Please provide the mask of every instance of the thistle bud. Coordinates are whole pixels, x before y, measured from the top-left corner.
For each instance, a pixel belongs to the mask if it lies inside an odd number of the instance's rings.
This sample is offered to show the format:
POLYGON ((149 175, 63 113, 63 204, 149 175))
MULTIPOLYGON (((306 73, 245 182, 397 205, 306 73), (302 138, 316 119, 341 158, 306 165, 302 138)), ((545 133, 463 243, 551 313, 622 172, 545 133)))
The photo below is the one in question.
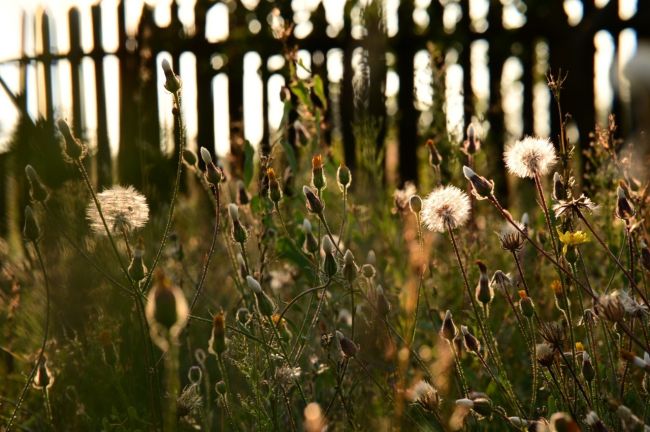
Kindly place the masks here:
POLYGON ((553 176, 553 188, 552 195, 555 201, 567 200, 567 191, 565 187, 564 182, 563 176, 556 171, 553 176))
POLYGON ((352 358, 357 354, 359 348, 352 340, 343 335, 343 333, 337 330, 336 334, 341 350, 345 357, 352 358))
POLYGON ((164 86, 166 90, 175 95, 181 88, 181 83, 180 79, 174 72, 170 64, 166 58, 162 62, 162 68, 165 75, 166 80, 164 86))
POLYGON ((322 156, 319 153, 312 158, 312 186, 318 190, 321 191, 326 188, 326 179, 324 175, 322 156))
POLYGON ((527 296, 525 290, 518 291, 520 298, 519 306, 523 316, 528 318, 532 318, 535 312, 534 309, 534 304, 531 298, 527 296))
POLYGON ((239 210, 237 205, 231 202, 228 206, 228 210, 232 223, 232 237, 234 241, 240 244, 244 244, 248 237, 248 233, 246 229, 241 223, 239 217, 239 210))
POLYGON ((337 183, 341 192, 345 193, 351 184, 351 173, 349 168, 342 163, 337 170, 337 183))
POLYGON ((24 219, 23 235, 27 240, 36 243, 38 240, 41 234, 39 225, 36 219, 32 209, 28 204, 25 208, 24 214, 25 220, 24 219))
POLYGON ((382 286, 378 284, 375 289, 376 299, 377 305, 376 303, 376 308, 379 315, 385 318, 389 313, 391 309, 391 305, 386 297, 382 286))
POLYGON ((269 183, 268 186, 268 195, 270 200, 277 206, 282 198, 282 191, 279 183, 274 172, 273 168, 267 168, 267 174, 269 183))
POLYGON ((81 159, 85 156, 86 151, 85 147, 73 134, 65 120, 61 119, 57 122, 58 129, 64 138, 64 152, 68 159, 72 161, 77 161, 81 159))
POLYGON ((476 263, 480 271, 480 275, 478 284, 475 290, 475 295, 477 300, 485 306, 489 305, 494 297, 494 293, 490 284, 487 272, 487 269, 484 263, 478 260, 476 263))
POLYGON ((433 167, 439 167, 442 161, 442 157, 438 151, 434 142, 432 139, 428 139, 426 143, 429 153, 429 164, 433 167))
POLYGON ((589 384, 595 377, 595 370, 591 361, 589 354, 584 350, 582 358, 582 374, 585 379, 589 384))
POLYGON ((26 177, 27 177, 30 189, 29 191, 31 199, 36 202, 44 202, 49 198, 49 194, 46 188, 42 182, 39 176, 35 170, 31 165, 26 165, 25 169, 26 177))
POLYGON ((357 277, 359 270, 352 253, 350 250, 347 250, 344 256, 343 274, 348 283, 352 284, 357 277))
POLYGON ((182 150, 182 155, 183 159, 188 166, 193 167, 197 164, 198 161, 197 156, 192 150, 186 148, 182 150))
POLYGON ((635 215, 635 211, 631 203, 628 198, 625 190, 619 185, 617 189, 617 194, 616 215, 618 218, 628 222, 630 218, 635 215))
POLYGON ((467 129, 467 138, 463 144, 463 151, 468 155, 472 155, 476 153, 480 150, 481 143, 476 136, 474 125, 470 123, 467 129))
POLYGON ((457 327, 456 327, 450 310, 447 310, 444 317, 440 331, 440 336, 442 337, 451 343, 455 338, 457 334, 457 327))
POLYGON ((486 199, 492 196, 494 192, 494 182, 486 179, 486 178, 479 175, 475 172, 468 166, 463 166, 463 173, 467 180, 471 183, 472 187, 472 193, 478 200, 486 199))
POLYGON ((409 206, 412 213, 416 214, 416 215, 420 213, 422 209, 422 200, 420 196, 416 195, 412 195, 409 200, 409 206))
POLYGON ((208 343, 209 352, 217 356, 219 356, 224 353, 226 349, 225 326, 225 316, 222 311, 214 315, 213 320, 212 332, 211 337, 208 343))
POLYGON ((337 273, 338 269, 338 264, 334 256, 335 247, 331 240, 330 240, 329 236, 324 236, 322 242, 323 250, 325 254, 325 259, 323 265, 323 270, 328 277, 333 277, 337 273))
POLYGON ((147 268, 143 261, 144 252, 144 248, 141 240, 138 245, 134 248, 133 255, 132 259, 128 268, 128 272, 131 279, 138 282, 145 278, 147 272, 147 268))
POLYGON ((324 209, 324 205, 320 199, 316 195, 310 187, 304 185, 303 192, 306 198, 306 205, 309 212, 319 215, 321 215, 324 209))
POLYGON ((467 350, 476 354, 479 354, 481 346, 480 342, 475 336, 471 334, 466 326, 461 326, 461 331, 463 339, 464 344, 467 350))
POLYGON ((263 315, 268 317, 272 316, 274 312, 276 307, 274 302, 262 289, 260 283, 250 275, 246 277, 246 281, 248 286, 253 292, 255 296, 259 312, 263 315))
POLYGON ((545 367, 551 367, 554 361, 556 352, 549 343, 541 343, 540 344, 536 344, 535 349, 536 359, 539 364, 545 367))

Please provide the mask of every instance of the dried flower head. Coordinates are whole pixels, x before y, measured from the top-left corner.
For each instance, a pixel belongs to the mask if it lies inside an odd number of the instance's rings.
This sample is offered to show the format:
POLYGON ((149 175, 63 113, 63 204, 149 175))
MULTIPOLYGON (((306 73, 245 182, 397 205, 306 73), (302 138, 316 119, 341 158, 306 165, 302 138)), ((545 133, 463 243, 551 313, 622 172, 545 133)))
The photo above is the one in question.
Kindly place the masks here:
POLYGON ((627 193, 625 189, 619 185, 617 188, 617 200, 616 209, 615 213, 618 218, 627 222, 631 218, 635 215, 635 211, 633 206, 628 197, 627 193))
POLYGON ((427 411, 434 412, 438 409, 440 402, 440 398, 438 392, 428 381, 421 380, 412 388, 410 398, 412 402, 417 404, 427 411))
POLYGON ((545 367, 549 367, 553 364, 557 350, 556 352, 551 345, 547 343, 542 343, 536 345, 535 353, 537 362, 541 365, 545 367))
POLYGON ((581 214, 586 212, 591 213, 597 209, 597 205, 591 201, 588 197, 583 194, 578 198, 561 200, 553 206, 556 218, 581 214))
POLYGON ((466 193, 454 186, 445 186, 436 188, 427 196, 423 202, 422 219, 423 224, 431 231, 444 232, 449 228, 454 229, 462 226, 468 221, 471 207, 469 198, 466 193))
POLYGON ((521 178, 533 178, 536 176, 542 176, 547 174, 556 161, 556 154, 554 146, 549 139, 538 138, 534 137, 526 137, 522 140, 517 141, 504 151, 504 161, 509 172, 514 175, 521 178))
POLYGON ((565 334, 563 328, 559 323, 555 322, 541 322, 539 328, 539 332, 542 338, 551 345, 554 350, 559 351, 562 349, 565 338, 565 334))
POLYGON ((300 377, 302 372, 300 367, 290 367, 285 365, 280 367, 276 368, 275 373, 275 378, 280 385, 287 387, 289 387, 300 377))
POLYGON ((500 241, 502 249, 510 251, 512 253, 520 251, 523 247, 525 243, 526 239, 522 232, 523 231, 524 233, 526 229, 524 225, 520 223, 517 223, 519 230, 514 227, 510 224, 505 224, 497 235, 500 241))
MULTIPOLYGON (((118 186, 113 186, 112 188, 105 190, 97 195, 103 216, 109 229, 114 233, 121 234, 124 232, 129 232, 142 227, 148 222, 149 214, 149 208, 145 197, 131 186, 126 187, 118 186)), ((86 213, 87 218, 90 223, 90 227, 94 233, 107 235, 99 212, 94 202, 92 202, 88 205, 86 213)))
POLYGON ((596 313, 607 320, 615 323, 621 321, 624 317, 626 312, 619 291, 615 291, 610 294, 606 294, 599 297, 595 307, 596 313))

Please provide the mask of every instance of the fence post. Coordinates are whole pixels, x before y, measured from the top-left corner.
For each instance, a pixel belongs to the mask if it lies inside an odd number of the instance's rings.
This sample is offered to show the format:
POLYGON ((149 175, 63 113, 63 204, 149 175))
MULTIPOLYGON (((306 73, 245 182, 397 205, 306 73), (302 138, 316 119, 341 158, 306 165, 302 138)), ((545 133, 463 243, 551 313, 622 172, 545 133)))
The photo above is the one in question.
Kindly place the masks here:
POLYGON ((202 146, 207 148, 214 157, 216 153, 214 130, 214 95, 212 91, 212 81, 214 74, 211 62, 211 56, 216 54, 205 49, 207 42, 205 37, 206 23, 206 15, 210 5, 206 0, 198 0, 195 6, 195 23, 194 46, 198 47, 195 52, 196 58, 197 111, 197 121, 198 125, 197 138, 197 143, 199 148, 202 146))
POLYGON ((96 161, 97 173, 97 188, 100 189, 112 183, 111 160, 111 154, 108 137, 104 70, 104 64, 105 53, 102 45, 101 6, 97 4, 91 7, 92 15, 93 41, 94 48, 92 55, 95 66, 95 79, 97 127, 97 157, 96 161))
POLYGON ((45 115, 49 124, 54 125, 53 91, 52 70, 51 45, 49 15, 43 10, 41 17, 41 38, 43 59, 44 81, 44 86, 43 90, 45 97, 45 115))
POLYGON ((83 53, 81 43, 81 30, 79 10, 75 7, 70 9, 68 14, 69 24, 70 46, 70 52, 68 56, 70 62, 71 68, 72 108, 72 126, 74 131, 77 136, 81 136, 82 125, 83 123, 81 84, 83 78, 83 74, 81 66, 81 60, 83 53))

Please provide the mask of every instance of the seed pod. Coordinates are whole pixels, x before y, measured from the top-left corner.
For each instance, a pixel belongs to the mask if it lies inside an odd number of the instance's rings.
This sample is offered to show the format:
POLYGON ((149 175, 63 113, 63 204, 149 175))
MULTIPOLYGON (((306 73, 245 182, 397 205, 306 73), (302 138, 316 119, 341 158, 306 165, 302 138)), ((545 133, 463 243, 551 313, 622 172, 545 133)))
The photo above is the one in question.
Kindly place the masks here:
POLYGON ((222 311, 214 315, 213 320, 212 334, 208 344, 209 348, 209 352, 215 355, 219 356, 226 351, 225 324, 225 315, 222 311))
POLYGON ((213 164, 213 160, 211 154, 208 149, 204 147, 200 147, 200 151, 201 157, 203 161, 206 166, 212 164, 213 164))
POLYGON ((306 205, 309 212, 319 215, 321 215, 324 209, 324 205, 320 199, 316 195, 310 187, 304 185, 303 192, 306 198, 306 205))
POLYGON ((635 215, 635 211, 631 203, 628 198, 625 190, 620 186, 617 187, 617 193, 616 216, 621 219, 627 222, 631 218, 635 215))
POLYGON ((191 167, 195 166, 197 164, 198 158, 197 160, 197 155, 192 150, 184 148, 182 152, 182 156, 185 163, 191 167))
POLYGON ((329 237, 325 236, 322 241, 323 249, 325 256, 323 267, 323 270, 328 277, 333 277, 338 271, 338 264, 334 256, 335 249, 333 244, 329 237))
POLYGON ((519 290, 518 293, 520 297, 520 301, 519 304, 522 315, 528 318, 532 318, 535 312, 534 309, 534 304, 531 298, 527 296, 525 290, 519 290))
POLYGON ((342 163, 337 170, 337 183, 341 192, 346 192, 349 187, 350 187, 351 183, 351 173, 349 168, 342 163))
POLYGON ((489 305, 494 297, 494 293, 490 284, 489 279, 487 273, 487 269, 484 263, 478 260, 476 263, 480 270, 480 275, 478 284, 475 290, 475 295, 477 300, 485 306, 489 305))
POLYGON ((374 266, 371 264, 365 264, 361 267, 361 271, 364 277, 371 279, 376 275, 376 271, 374 266))
POLYGON ((344 256, 343 274, 348 283, 352 284, 357 277, 359 270, 352 253, 350 250, 347 250, 344 256))
POLYGON ((457 327, 456 327, 450 310, 447 310, 444 317, 440 331, 440 335, 451 343, 457 335, 457 327))
POLYGON ((312 158, 312 186, 321 192, 326 186, 326 179, 324 175, 322 156, 319 153, 312 158))
POLYGON ((85 147, 73 134, 65 120, 61 119, 57 122, 58 129, 64 138, 64 153, 70 160, 75 161, 82 159, 85 154, 85 147))
POLYGON ((248 286, 253 292, 256 298, 258 309, 262 315, 270 317, 272 316, 275 310, 275 304, 271 298, 262 290, 261 286, 257 280, 251 276, 247 276, 246 281, 248 286))
POLYGON ((341 350, 346 357, 350 358, 355 357, 359 349, 357 345, 350 339, 343 335, 343 333, 337 330, 336 334, 341 350))
POLYGON ((582 372, 583 376, 588 383, 591 383, 595 377, 595 370, 592 364, 589 354, 584 350, 582 360, 582 372))
POLYGON ((24 215, 25 218, 23 230, 23 236, 29 241, 36 243, 38 240, 41 234, 39 225, 36 219, 32 209, 28 204, 25 208, 24 215))
POLYGON ((422 200, 420 196, 416 195, 412 195, 409 200, 409 206, 412 213, 416 214, 416 215, 420 213, 422 209, 422 200))
POLYGON ((480 342, 475 336, 471 334, 466 326, 461 326, 461 331, 463 339, 464 344, 467 350, 476 354, 479 354, 481 346, 480 342))
POLYGON ((181 83, 180 79, 174 72, 170 64, 166 58, 162 62, 162 68, 165 75, 166 80, 164 86, 166 90, 175 95, 181 88, 181 83))
POLYGON ((49 194, 46 188, 42 182, 39 176, 35 170, 30 164, 25 167, 26 178, 27 177, 30 189, 29 193, 32 200, 36 202, 44 202, 49 198, 49 194))
POLYGON ((474 172, 471 168, 467 166, 463 166, 463 173, 467 180, 471 183, 472 187, 472 193, 478 200, 486 199, 492 196, 494 192, 494 182, 490 181, 474 172))
POLYGON ((268 195, 270 200, 277 206, 282 198, 282 191, 279 183, 274 172, 273 168, 267 168, 267 174, 269 183, 268 186, 268 195))
POLYGON ((434 142, 432 139, 428 139, 426 143, 429 153, 429 164, 433 167, 439 167, 442 161, 442 157, 438 151, 434 142))
POLYGON ((567 191, 565 187, 564 182, 563 176, 556 171, 553 176, 553 190, 552 195, 555 201, 567 200, 567 191))

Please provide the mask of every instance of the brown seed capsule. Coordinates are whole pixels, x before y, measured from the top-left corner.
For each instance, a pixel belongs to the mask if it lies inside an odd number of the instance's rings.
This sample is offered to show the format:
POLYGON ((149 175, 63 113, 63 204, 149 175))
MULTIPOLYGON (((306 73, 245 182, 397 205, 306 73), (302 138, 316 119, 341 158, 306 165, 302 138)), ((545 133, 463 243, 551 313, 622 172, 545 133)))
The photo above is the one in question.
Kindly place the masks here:
POLYGON ((433 140, 429 139, 428 141, 427 139, 426 145, 429 151, 429 162, 432 167, 439 167, 442 161, 442 157, 438 150, 437 149, 435 144, 433 140))
POLYGON ((616 216, 620 219, 627 221, 635 215, 635 211, 624 189, 618 185, 617 193, 616 216))
POLYGON ((474 172, 471 168, 467 166, 463 166, 463 173, 467 180, 471 183, 472 187, 472 193, 478 200, 486 199, 492 196, 494 192, 494 182, 490 181, 474 172))
POLYGON ((457 328, 455 325, 451 312, 447 310, 444 317, 440 331, 440 335, 451 343, 457 334, 457 328))
POLYGON ((303 192, 306 198, 306 204, 308 211, 317 215, 321 215, 324 209, 324 205, 320 199, 316 195, 310 187, 304 185, 303 192))
POLYGON ((475 336, 471 334, 466 326, 461 326, 461 331, 463 339, 464 344, 467 350, 476 354, 480 354, 481 345, 479 340, 475 336))
POLYGON ((336 335, 340 345, 341 350, 346 357, 350 358, 355 357, 359 349, 357 345, 350 339, 345 336, 341 332, 337 330, 336 335))

